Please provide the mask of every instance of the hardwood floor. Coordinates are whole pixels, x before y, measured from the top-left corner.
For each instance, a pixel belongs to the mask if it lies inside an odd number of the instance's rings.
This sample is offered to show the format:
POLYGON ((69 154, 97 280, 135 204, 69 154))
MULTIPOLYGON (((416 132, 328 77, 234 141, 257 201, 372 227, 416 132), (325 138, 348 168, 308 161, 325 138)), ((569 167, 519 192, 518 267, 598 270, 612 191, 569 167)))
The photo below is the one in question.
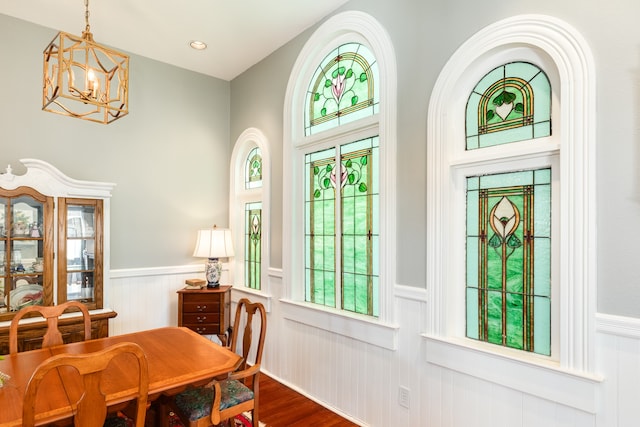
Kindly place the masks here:
POLYGON ((358 425, 340 416, 262 373, 260 373, 260 399, 259 403, 260 413, 260 421, 264 422, 268 427, 348 427, 352 426, 357 427, 358 425))

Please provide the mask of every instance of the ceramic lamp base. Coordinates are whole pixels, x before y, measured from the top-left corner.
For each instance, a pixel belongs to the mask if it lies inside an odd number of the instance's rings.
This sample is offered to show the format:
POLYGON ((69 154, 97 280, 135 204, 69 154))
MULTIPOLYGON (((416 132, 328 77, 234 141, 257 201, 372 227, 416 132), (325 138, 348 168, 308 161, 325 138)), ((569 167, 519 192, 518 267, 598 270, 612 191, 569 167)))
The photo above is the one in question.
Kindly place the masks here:
POLYGON ((219 282, 221 274, 221 263, 219 262, 219 258, 208 258, 205 268, 205 274, 207 282, 207 288, 216 288, 220 286, 219 282))

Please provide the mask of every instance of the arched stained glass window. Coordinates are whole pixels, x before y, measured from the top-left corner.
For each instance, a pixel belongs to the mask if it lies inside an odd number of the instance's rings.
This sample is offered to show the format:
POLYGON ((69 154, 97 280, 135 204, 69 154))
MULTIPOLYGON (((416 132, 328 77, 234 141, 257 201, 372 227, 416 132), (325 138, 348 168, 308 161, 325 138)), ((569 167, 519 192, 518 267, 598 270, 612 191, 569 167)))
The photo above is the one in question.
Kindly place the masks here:
POLYGON ((551 136, 551 89, 548 77, 539 67, 527 62, 512 62, 493 69, 480 80, 468 98, 466 110, 466 149, 470 150, 530 139, 551 136))
POLYGON ((551 168, 467 177, 467 268, 466 275, 467 337, 479 340, 549 356, 551 352, 551 168))
POLYGON ((378 68, 375 58, 368 48, 358 43, 348 43, 340 46, 327 55, 319 65, 312 79, 306 96, 305 107, 305 135, 309 135, 347 123, 377 113, 379 103, 377 89, 378 68))
POLYGON ((254 147, 251 151, 247 157, 245 168, 245 189, 257 188, 262 186, 262 158, 259 147, 254 147))
POLYGON ((231 227, 233 233, 235 254, 231 268, 234 287, 252 289, 258 291, 265 291, 264 286, 268 286, 268 282, 264 280, 266 273, 262 267, 268 264, 269 254, 266 248, 268 244, 270 188, 269 170, 270 158, 268 141, 264 134, 257 128, 248 128, 238 137, 231 156, 230 183, 230 210, 229 214, 231 227))

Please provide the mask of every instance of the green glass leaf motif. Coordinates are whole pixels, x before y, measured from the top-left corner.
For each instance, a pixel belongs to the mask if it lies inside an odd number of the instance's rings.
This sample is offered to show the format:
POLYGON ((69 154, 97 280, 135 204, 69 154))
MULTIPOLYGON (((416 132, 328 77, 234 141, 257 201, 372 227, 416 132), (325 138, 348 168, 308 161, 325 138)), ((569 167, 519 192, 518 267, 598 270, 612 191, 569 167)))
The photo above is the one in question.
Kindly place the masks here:
POLYGON ((360 74, 359 78, 360 82, 363 82, 367 80, 367 76, 364 72, 360 74))
POLYGON ((320 190, 316 189, 314 192, 314 198, 320 198, 321 194, 320 190))
POLYGON ((317 166, 315 166, 314 169, 314 175, 318 175, 320 171, 320 168, 317 166))
POLYGON ((515 106, 515 111, 519 113, 523 113, 524 112, 524 108, 523 103, 517 103, 515 106))
POLYGON ((331 87, 332 83, 333 82, 329 79, 326 79, 324 84, 325 88, 327 88, 331 87))
POLYGON ((486 114, 486 118, 487 122, 488 122, 494 118, 495 116, 495 112, 494 114, 493 110, 487 110, 486 114))
POLYGON ((331 184, 331 182, 329 178, 324 178, 323 181, 323 185, 325 188, 329 188, 331 184))
POLYGON ((356 105, 358 101, 358 97, 357 96, 353 96, 351 99, 351 104, 352 106, 356 105))
POLYGON ((352 167, 352 163, 351 159, 348 159, 345 163, 345 167, 350 168, 352 167))
POLYGON ((367 165, 368 161, 368 157, 366 156, 362 156, 360 159, 360 164, 364 166, 365 165, 367 165))
POLYGON ((337 69, 333 71, 332 76, 334 78, 335 78, 339 75, 344 75, 346 70, 346 67, 338 67, 337 69))
POLYGON ((359 191, 365 193, 367 192, 367 185, 364 183, 360 183, 359 187, 358 188, 359 191))
POLYGON ((321 114, 322 116, 326 116, 327 111, 326 107, 321 109, 321 114))
POLYGON ((523 245, 522 244, 518 237, 512 234, 507 240, 507 246, 511 248, 516 249, 523 245))
POLYGON ((354 74, 352 69, 349 69, 346 73, 346 78, 351 78, 353 75, 354 74))
POLYGON ((314 95, 314 101, 318 101, 320 98, 320 93, 316 92, 314 95))
POLYGON ((489 246, 493 248, 497 248, 501 246, 502 242, 501 238, 496 234, 493 234, 488 243, 489 246))
POLYGON ((500 106, 504 104, 508 104, 512 102, 516 99, 516 95, 505 90, 503 90, 500 94, 493 99, 493 104, 497 106, 500 106))
POLYGON ((327 164, 326 168, 325 168, 327 172, 331 172, 333 169, 332 165, 331 164, 327 164))
POLYGON ((353 184, 354 183, 356 178, 355 175, 356 174, 350 173, 347 178, 349 184, 353 184))

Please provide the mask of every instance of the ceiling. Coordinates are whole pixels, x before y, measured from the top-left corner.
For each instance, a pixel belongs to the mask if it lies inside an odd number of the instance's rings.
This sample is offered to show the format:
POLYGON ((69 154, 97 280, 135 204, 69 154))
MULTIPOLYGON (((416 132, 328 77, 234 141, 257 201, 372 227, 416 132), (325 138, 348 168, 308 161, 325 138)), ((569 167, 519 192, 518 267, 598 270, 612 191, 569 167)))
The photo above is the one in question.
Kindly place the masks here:
MULTIPOLYGON (((89 0, 89 25, 96 42, 130 53, 139 55, 225 80, 231 80, 349 0, 106 0, 89 0), (208 45, 208 49, 197 51, 188 45, 193 40, 200 40, 208 45)), ((52 38, 58 30, 80 36, 85 27, 85 0, 0 0, 0 13, 21 19, 53 29, 52 38)), ((52 40, 42 40, 43 49, 52 40)))

